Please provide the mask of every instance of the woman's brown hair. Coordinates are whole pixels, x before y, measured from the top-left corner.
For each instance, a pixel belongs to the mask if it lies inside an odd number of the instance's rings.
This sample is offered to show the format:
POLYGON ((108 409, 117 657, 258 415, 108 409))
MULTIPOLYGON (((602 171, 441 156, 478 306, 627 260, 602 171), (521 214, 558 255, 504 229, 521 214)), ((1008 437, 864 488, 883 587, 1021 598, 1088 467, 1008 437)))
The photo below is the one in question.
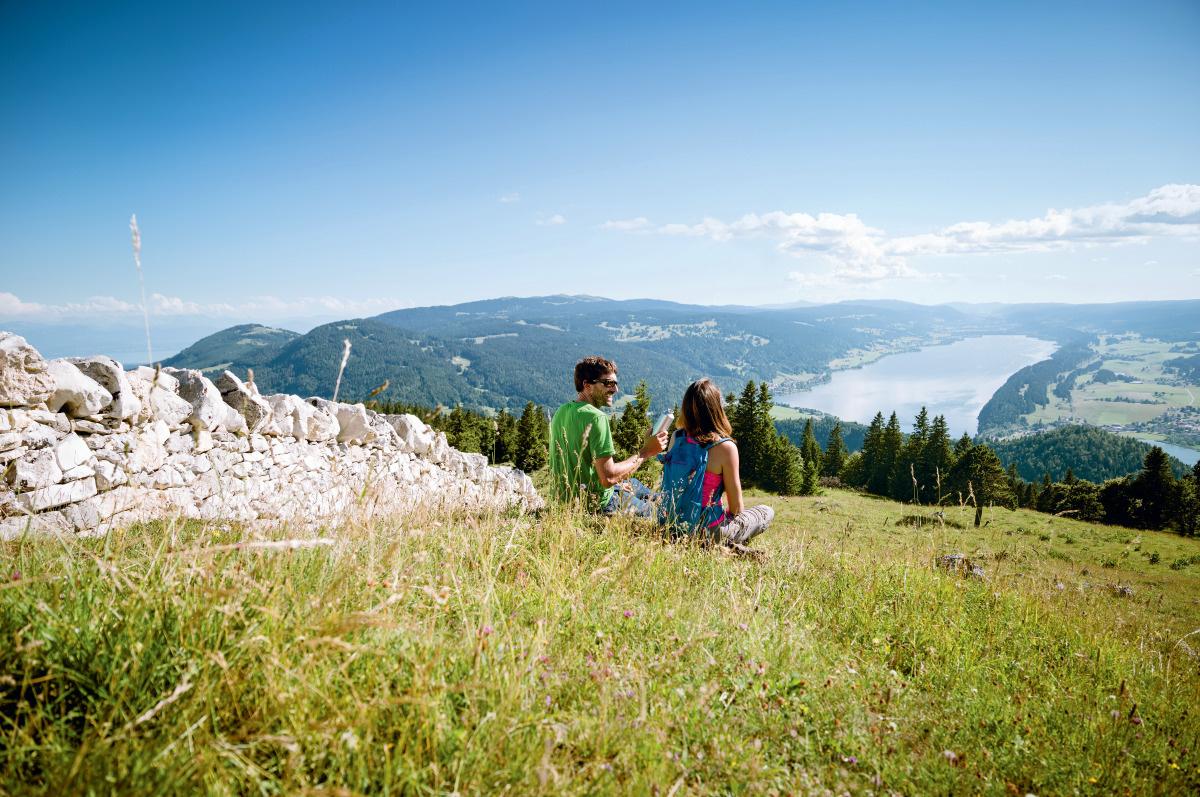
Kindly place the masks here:
POLYGON ((732 436, 732 428, 723 407, 720 389, 710 379, 704 378, 692 383, 685 392, 680 410, 681 414, 680 424, 694 440, 703 443, 711 443, 722 437, 732 436))

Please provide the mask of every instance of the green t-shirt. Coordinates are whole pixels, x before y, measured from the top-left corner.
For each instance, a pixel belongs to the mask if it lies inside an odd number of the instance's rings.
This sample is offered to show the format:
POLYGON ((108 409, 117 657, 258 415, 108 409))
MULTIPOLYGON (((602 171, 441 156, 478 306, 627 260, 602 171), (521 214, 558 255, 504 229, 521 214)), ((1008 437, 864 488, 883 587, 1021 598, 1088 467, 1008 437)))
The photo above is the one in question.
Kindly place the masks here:
POLYGON ((615 451, 608 416, 599 409, 585 402, 575 401, 560 406, 553 416, 550 426, 549 466, 552 479, 552 494, 559 501, 570 501, 579 495, 581 485, 588 491, 589 508, 594 510, 604 507, 612 495, 614 487, 602 488, 593 463, 595 459, 614 455, 615 451))

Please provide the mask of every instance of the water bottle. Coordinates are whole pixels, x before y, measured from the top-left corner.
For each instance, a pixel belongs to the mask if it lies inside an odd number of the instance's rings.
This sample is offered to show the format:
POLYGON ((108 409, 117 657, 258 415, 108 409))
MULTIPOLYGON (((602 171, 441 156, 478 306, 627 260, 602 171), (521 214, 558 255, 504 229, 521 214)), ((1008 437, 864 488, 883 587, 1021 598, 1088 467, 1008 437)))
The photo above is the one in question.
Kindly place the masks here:
POLYGON ((674 415, 668 411, 660 416, 654 427, 654 434, 656 435, 669 430, 675 419, 674 415))

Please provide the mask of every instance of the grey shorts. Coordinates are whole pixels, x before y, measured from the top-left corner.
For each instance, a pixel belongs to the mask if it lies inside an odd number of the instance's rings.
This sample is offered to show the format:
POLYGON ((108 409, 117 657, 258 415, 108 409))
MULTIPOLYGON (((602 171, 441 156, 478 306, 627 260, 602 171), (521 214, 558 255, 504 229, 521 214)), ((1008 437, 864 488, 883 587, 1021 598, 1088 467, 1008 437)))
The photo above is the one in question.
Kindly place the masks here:
POLYGON ((747 542, 767 529, 775 514, 771 507, 766 505, 757 505, 745 509, 736 516, 721 524, 713 530, 719 534, 721 541, 742 544, 747 542))

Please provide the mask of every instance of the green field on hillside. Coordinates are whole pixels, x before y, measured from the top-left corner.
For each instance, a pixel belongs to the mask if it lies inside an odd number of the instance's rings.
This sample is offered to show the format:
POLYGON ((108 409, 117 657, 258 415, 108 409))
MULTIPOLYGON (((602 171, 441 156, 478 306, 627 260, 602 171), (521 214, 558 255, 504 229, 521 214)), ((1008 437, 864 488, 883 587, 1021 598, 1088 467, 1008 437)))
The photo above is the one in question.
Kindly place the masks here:
POLYGON ((1099 360, 1092 372, 1078 377, 1068 400, 1054 395, 1052 388, 1048 389, 1049 403, 1025 417, 1030 424, 1074 421, 1103 426, 1122 426, 1151 423, 1170 410, 1189 407, 1200 407, 1200 386, 1187 384, 1164 367, 1164 362, 1182 356, 1172 350, 1172 344, 1133 335, 1103 336, 1093 348, 1099 360), (1133 381, 1096 381, 1095 372, 1101 368, 1126 377, 1133 381))
POLYGON ((535 516, 374 518, 311 534, 252 531, 222 524, 152 524, 93 540, 29 540, 0 544, 0 793, 425 794, 961 794, 1183 794, 1200 788, 1200 540, 1084 523, 1025 511, 987 510, 983 529, 971 528, 972 508, 948 508, 943 515, 842 490, 811 498, 750 497, 777 507, 776 524, 753 544, 762 559, 662 540, 650 526, 556 512, 535 516), (983 578, 935 568, 938 556, 964 553, 983 578))

